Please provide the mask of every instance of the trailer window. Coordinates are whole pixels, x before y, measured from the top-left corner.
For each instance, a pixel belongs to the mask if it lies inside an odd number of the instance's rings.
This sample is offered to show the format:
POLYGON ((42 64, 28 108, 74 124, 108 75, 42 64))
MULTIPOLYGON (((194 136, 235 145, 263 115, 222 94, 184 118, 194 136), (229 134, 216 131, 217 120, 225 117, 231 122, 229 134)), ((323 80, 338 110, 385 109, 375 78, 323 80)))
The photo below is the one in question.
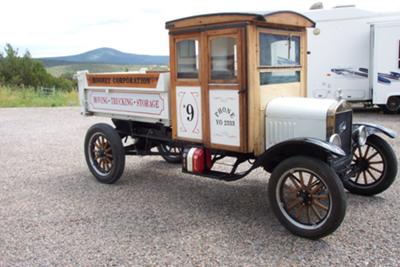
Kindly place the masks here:
POLYGON ((232 37, 218 37, 211 40, 211 80, 231 80, 236 79, 237 75, 237 47, 236 38, 232 37))
POLYGON ((260 65, 263 66, 277 67, 288 66, 300 66, 300 37, 293 35, 282 35, 274 34, 260 33, 260 65))
POLYGON ((177 78, 190 79, 198 79, 199 63, 199 59, 198 61, 199 55, 198 53, 199 49, 198 40, 183 40, 177 42, 177 78))

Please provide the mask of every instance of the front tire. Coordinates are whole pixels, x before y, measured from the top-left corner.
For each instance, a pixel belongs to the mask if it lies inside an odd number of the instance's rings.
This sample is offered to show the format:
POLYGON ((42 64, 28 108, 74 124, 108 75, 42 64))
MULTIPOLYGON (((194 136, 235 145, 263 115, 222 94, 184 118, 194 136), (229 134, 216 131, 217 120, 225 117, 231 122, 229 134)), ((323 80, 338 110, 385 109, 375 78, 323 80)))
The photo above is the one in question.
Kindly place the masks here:
POLYGON ((369 196, 381 193, 387 189, 394 181, 396 177, 398 168, 396 156, 391 146, 382 138, 376 135, 370 135, 367 139, 366 144, 362 147, 358 147, 353 151, 352 168, 356 167, 360 170, 355 175, 344 182, 344 186, 349 192, 360 195, 369 196))
POLYGON ((346 209, 346 201, 343 186, 336 174, 327 164, 320 160, 313 158, 301 156, 297 156, 286 159, 275 168, 272 174, 269 182, 268 191, 269 198, 272 209, 281 224, 294 234, 303 237, 313 239, 321 238, 334 232, 340 225, 344 218, 346 209))
POLYGON ((86 162, 91 172, 99 182, 107 184, 115 183, 121 176, 124 170, 125 164, 125 152, 119 135, 112 126, 102 123, 98 123, 89 128, 85 137, 85 143, 84 145, 86 162))

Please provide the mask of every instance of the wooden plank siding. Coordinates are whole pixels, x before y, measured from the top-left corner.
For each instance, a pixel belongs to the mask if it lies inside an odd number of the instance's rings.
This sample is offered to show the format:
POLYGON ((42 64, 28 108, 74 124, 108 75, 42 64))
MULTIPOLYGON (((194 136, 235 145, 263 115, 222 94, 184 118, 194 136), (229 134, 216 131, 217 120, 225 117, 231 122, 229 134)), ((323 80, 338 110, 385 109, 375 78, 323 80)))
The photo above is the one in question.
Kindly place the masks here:
POLYGON ((314 27, 314 22, 297 13, 286 11, 263 15, 231 13, 196 16, 167 22, 166 26, 170 34, 170 59, 171 81, 171 95, 170 102, 173 133, 173 139, 192 141, 199 144, 200 140, 193 140, 177 137, 176 86, 200 86, 201 90, 202 128, 202 144, 208 148, 246 153, 254 153, 255 157, 265 151, 265 107, 272 98, 279 96, 305 96, 306 92, 307 78, 306 68, 307 60, 307 42, 306 27, 314 27), (240 147, 211 143, 210 128, 210 90, 237 90, 239 95, 240 129, 240 147), (259 36, 261 32, 276 34, 300 36, 300 66, 275 67, 261 66, 259 60, 260 55, 259 36), (220 36, 237 38, 237 60, 238 72, 236 79, 226 80, 211 80, 210 48, 212 39, 220 36), (176 44, 179 40, 186 40, 190 38, 198 40, 199 44, 199 74, 198 79, 177 79, 176 44), (260 72, 286 71, 300 70, 300 82, 278 84, 260 85, 260 72))

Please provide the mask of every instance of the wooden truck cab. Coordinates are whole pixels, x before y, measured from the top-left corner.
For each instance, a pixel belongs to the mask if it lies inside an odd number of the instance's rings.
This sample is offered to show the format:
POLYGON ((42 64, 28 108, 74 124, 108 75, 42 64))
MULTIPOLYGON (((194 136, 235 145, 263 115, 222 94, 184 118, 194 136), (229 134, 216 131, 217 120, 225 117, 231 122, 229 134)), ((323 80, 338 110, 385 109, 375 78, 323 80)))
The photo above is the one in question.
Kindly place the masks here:
POLYGON ((263 15, 242 13, 225 13, 190 17, 167 22, 166 27, 169 31, 170 40, 171 106, 173 137, 179 140, 187 140, 203 144, 209 148, 248 153, 260 154, 265 151, 264 132, 264 119, 265 107, 271 99, 281 96, 306 96, 306 63, 307 57, 306 36, 306 27, 314 27, 314 22, 299 14, 287 10, 263 15))

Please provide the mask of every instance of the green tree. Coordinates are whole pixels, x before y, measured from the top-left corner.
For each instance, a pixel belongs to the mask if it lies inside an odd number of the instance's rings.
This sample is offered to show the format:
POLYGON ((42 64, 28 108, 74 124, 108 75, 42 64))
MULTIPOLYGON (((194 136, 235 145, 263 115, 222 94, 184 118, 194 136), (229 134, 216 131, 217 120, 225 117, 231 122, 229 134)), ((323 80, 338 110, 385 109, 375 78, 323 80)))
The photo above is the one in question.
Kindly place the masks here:
POLYGON ((4 59, 3 53, 0 51, 0 84, 1 86, 4 82, 4 80, 1 70, 2 62, 4 59))
POLYGON ((42 63, 42 62, 32 59, 30 52, 27 50, 21 58, 18 54, 18 50, 14 49, 9 43, 4 47, 5 57, 1 53, 0 60, 0 83, 7 85, 18 86, 23 87, 27 86, 36 88, 41 86, 50 87, 55 87, 62 90, 70 90, 75 87, 75 83, 72 79, 68 79, 66 76, 58 78, 54 77, 48 73, 42 63))

